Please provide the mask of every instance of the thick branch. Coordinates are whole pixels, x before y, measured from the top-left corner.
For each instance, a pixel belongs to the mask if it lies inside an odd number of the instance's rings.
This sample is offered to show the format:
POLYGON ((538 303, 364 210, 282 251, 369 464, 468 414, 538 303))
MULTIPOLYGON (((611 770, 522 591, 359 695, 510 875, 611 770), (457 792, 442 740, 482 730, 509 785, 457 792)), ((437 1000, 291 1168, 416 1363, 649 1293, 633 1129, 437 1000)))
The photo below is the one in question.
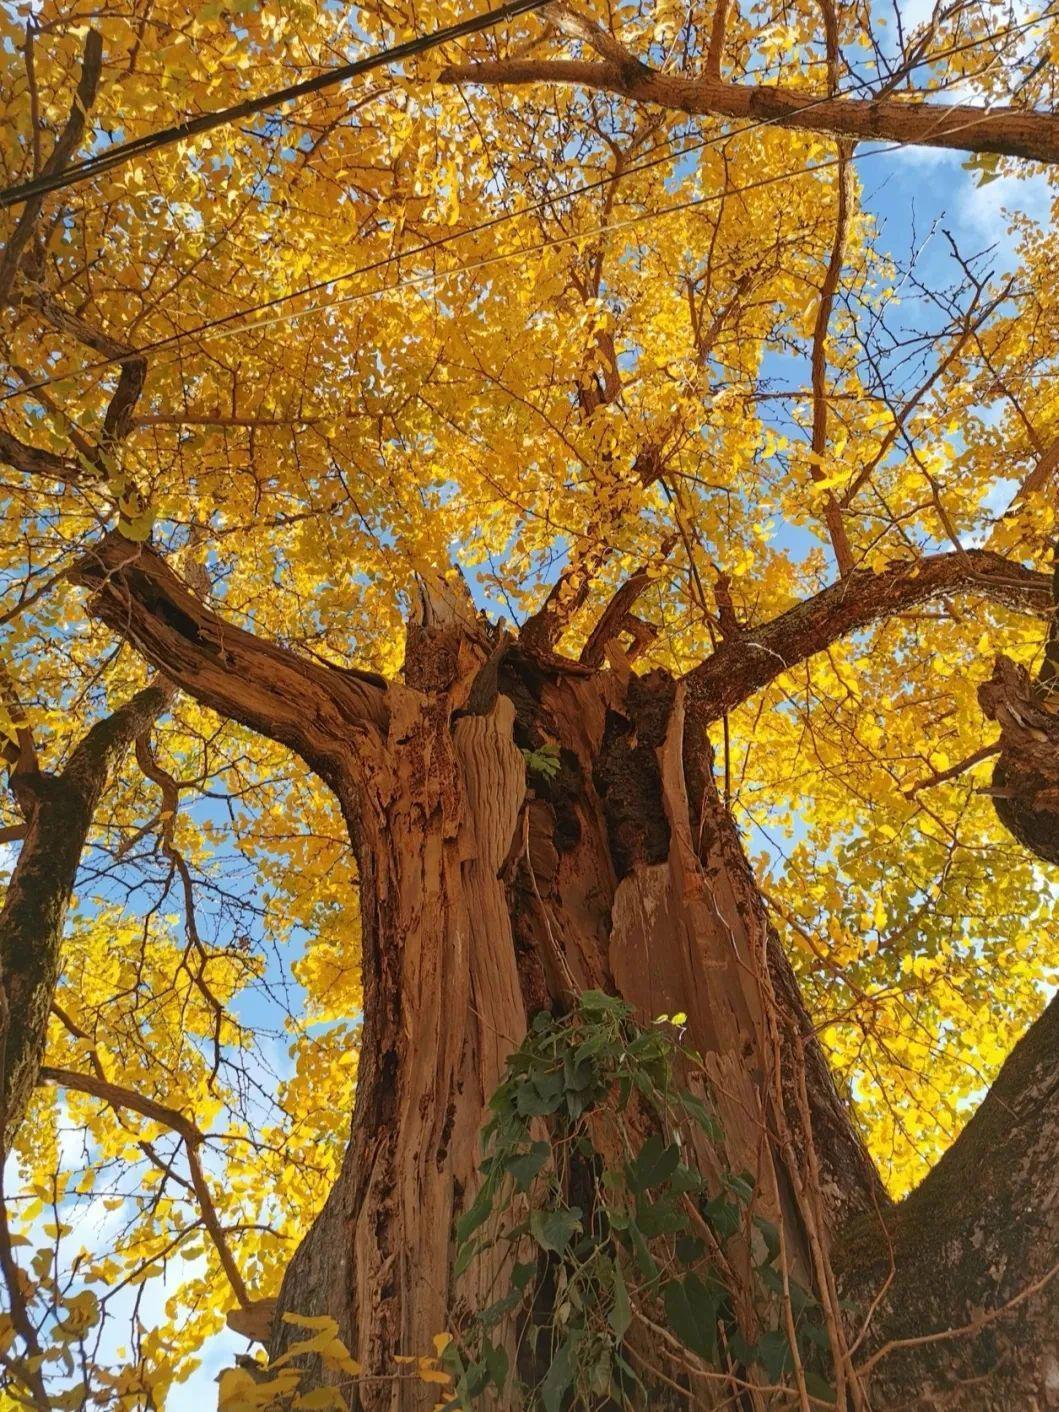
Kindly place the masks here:
POLYGON ((386 729, 386 682, 374 674, 342 670, 299 658, 295 653, 230 624, 206 607, 153 549, 111 533, 77 562, 70 577, 92 591, 90 610, 194 698, 220 713, 296 750, 314 768, 329 778, 327 763, 339 746, 351 751, 357 735, 386 729))
POLYGON ((0 461, 5 462, 17 471, 30 475, 41 476, 72 485, 82 478, 81 468, 74 460, 27 444, 0 428, 0 461))
POLYGON ((873 1406, 944 1406, 956 1412, 1005 1412, 1012 1408, 1054 1405, 1054 1371, 1059 1359, 1059 1000, 1053 1000, 1012 1052, 972 1120, 920 1186, 880 1222, 862 1218, 848 1233, 842 1258, 844 1291, 869 1317, 864 1351, 872 1376, 873 1406), (933 1400, 917 1400, 928 1389, 933 1400))
POLYGON ((979 688, 979 700, 985 714, 1001 727, 1000 752, 992 776, 991 792, 998 819, 1016 839, 1043 861, 1059 865, 1059 715, 1050 677, 1033 684, 1024 668, 1004 656, 997 657, 991 679, 979 688))
MULTIPOLYGON (((832 247, 821 290, 813 336, 811 367, 813 401, 812 450, 814 457, 811 472, 814 482, 826 479, 823 461, 828 445, 827 346, 832 310, 844 263, 853 197, 852 144, 841 140, 838 145, 839 159, 837 184, 838 198, 835 229, 832 247)), ((847 576, 854 568, 854 558, 840 508, 833 492, 827 489, 824 504, 824 517, 841 577, 847 576)))
POLYGON ((27 298, 26 303, 37 311, 43 319, 58 331, 65 333, 106 358, 116 360, 120 366, 119 379, 106 411, 100 442, 100 452, 104 455, 126 437, 134 424, 133 414, 146 380, 147 365, 145 355, 96 329, 84 319, 64 308, 58 300, 39 289, 27 298))
POLYGON ((47 1021, 60 971, 63 927, 81 856, 97 805, 116 766, 136 736, 155 720, 173 696, 172 687, 152 684, 86 733, 61 774, 34 773, 12 776, 12 785, 27 815, 26 834, 0 912, 0 982, 6 999, 8 1022, 3 1041, 3 1088, 0 1094, 0 1145, 9 1138, 23 1117, 36 1080, 45 1044, 47 1021))
POLYGON ((949 105, 921 100, 832 98, 774 86, 735 84, 709 74, 693 79, 656 72, 623 51, 622 62, 515 59, 451 65, 440 74, 441 82, 515 86, 555 83, 593 89, 695 115, 759 120, 801 131, 810 131, 841 138, 994 153, 1050 163, 1059 162, 1059 119, 1050 114, 1017 109, 949 105))
MULTIPOLYGON (((587 602, 597 575, 612 553, 614 533, 621 517, 610 502, 604 502, 587 527, 584 544, 571 554, 571 559, 549 591, 543 605, 525 621, 519 639, 532 649, 552 650, 574 617, 587 602)), ((663 461, 659 443, 647 445, 635 458, 630 484, 638 483, 645 488, 654 484, 663 472, 663 461)))
POLYGON ((719 718, 783 673, 847 635, 941 595, 971 593, 1015 609, 1045 616, 1051 609, 1050 576, 1032 571, 987 550, 929 556, 912 563, 899 563, 880 572, 860 569, 759 627, 748 629, 738 638, 725 640, 713 655, 689 672, 686 679, 689 696, 703 708, 709 721, 719 718))
POLYGON ((580 661, 587 666, 599 667, 604 663, 607 644, 629 628, 632 610, 639 598, 649 586, 653 577, 651 569, 667 557, 674 542, 670 535, 662 544, 654 564, 641 566, 618 588, 591 631, 580 654, 580 661))
POLYGON ((1034 466, 1024 479, 1013 497, 1006 513, 1010 514, 1024 499, 1045 489, 1059 468, 1059 437, 1056 437, 1048 446, 1041 451, 1034 466))

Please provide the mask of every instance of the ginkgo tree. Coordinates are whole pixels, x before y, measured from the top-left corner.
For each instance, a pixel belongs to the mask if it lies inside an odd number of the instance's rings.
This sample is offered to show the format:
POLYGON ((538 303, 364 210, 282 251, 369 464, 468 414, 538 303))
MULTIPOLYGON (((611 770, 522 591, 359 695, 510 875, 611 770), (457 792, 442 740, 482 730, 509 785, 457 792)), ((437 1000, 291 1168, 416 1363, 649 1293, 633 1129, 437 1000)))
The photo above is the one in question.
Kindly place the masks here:
POLYGON ((6 210, 0 270, 5 346, 0 432, 5 516, 0 674, 10 876, 0 920, 2 1380, 10 1406, 175 1406, 204 1341, 227 1317, 266 1352, 221 1378, 222 1405, 327 1407, 1047 1407, 1055 1397, 1058 1250, 1054 865, 1059 859, 1055 474, 1059 467, 1054 234, 1021 217, 1013 273, 951 230, 944 288, 881 236, 860 185, 875 145, 958 148, 977 179, 1054 172, 1057 21, 1049 11, 941 4, 918 26, 870 5, 554 5, 363 78, 61 185, 71 161, 450 23, 465 11, 259 3, 74 6, 2 9, 3 182, 57 181, 6 210))

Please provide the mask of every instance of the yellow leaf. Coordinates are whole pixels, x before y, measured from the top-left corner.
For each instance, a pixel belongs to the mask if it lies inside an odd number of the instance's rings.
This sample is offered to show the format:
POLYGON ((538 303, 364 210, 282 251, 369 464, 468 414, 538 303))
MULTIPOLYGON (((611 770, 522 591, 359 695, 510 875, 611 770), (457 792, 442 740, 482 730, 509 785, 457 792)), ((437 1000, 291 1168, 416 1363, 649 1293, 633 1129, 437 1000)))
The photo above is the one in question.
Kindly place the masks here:
POLYGON ((293 1406, 297 1408, 312 1409, 316 1412, 347 1412, 347 1403, 337 1388, 318 1387, 299 1395, 295 1398, 293 1406))

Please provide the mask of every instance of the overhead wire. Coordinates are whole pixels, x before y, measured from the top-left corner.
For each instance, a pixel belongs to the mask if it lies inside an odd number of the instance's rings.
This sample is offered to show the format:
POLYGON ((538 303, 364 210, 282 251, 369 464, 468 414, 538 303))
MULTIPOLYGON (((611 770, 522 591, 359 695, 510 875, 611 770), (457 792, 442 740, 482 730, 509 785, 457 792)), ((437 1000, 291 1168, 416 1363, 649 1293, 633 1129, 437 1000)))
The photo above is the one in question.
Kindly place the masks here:
MULTIPOLYGON (((646 158, 617 173, 609 174, 462 229, 257 303, 134 348, 119 356, 109 356, 19 387, 0 396, 0 403, 41 390, 55 383, 117 365, 131 357, 138 357, 193 340, 213 340, 249 333, 334 308, 474 272, 500 262, 606 234, 759 189, 838 166, 840 158, 829 159, 796 171, 780 173, 737 187, 688 199, 619 221, 549 239, 511 251, 498 252, 447 271, 425 271, 406 280, 319 303, 272 318, 241 325, 238 321, 350 280, 431 253, 457 241, 583 195, 652 168, 722 144, 761 129, 789 124, 791 119, 833 99, 833 94, 812 99, 791 113, 752 121, 732 131, 722 132, 646 158)), ((921 58, 908 66, 907 72, 993 40, 1022 32, 1058 15, 1057 9, 984 37, 980 37, 921 58)), ((911 145, 908 141, 899 141, 853 154, 853 161, 888 154, 911 145)), ((871 87, 870 79, 854 81, 844 92, 871 87)), ((989 116, 988 108, 974 118, 975 123, 989 116)), ((165 369, 177 360, 157 365, 165 369)))
POLYGON ((431 33, 395 45, 284 88, 251 98, 224 109, 199 114, 165 128, 105 149, 60 171, 0 190, 0 210, 23 204, 34 198, 89 179, 152 152, 327 89, 374 70, 401 62, 448 42, 474 35, 512 18, 543 8, 550 0, 509 0, 500 6, 431 33))

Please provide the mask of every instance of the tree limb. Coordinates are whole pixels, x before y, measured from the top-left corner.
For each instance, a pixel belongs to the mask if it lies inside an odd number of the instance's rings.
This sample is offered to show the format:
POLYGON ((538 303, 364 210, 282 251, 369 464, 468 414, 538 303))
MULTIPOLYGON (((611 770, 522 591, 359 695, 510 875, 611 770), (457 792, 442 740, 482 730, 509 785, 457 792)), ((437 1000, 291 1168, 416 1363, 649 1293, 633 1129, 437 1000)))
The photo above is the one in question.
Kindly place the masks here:
POLYGON ((548 10, 563 32, 588 44, 603 56, 600 61, 517 59, 473 62, 446 67, 439 76, 441 83, 521 86, 546 82, 593 89, 695 115, 754 119, 800 131, 811 131, 841 138, 995 153, 1053 164, 1059 161, 1059 121, 1051 114, 1020 109, 943 104, 919 99, 829 97, 771 85, 747 85, 728 82, 709 71, 696 79, 658 72, 645 65, 600 27, 564 7, 553 6, 548 10))
MULTIPOLYGON (((86 37, 80 77, 68 119, 40 176, 52 176, 64 168, 80 142, 87 122, 87 115, 95 99, 101 72, 103 49, 102 35, 91 28, 86 37)), ((30 238, 45 198, 41 195, 27 201, 9 239, 0 256, 0 307, 9 299, 21 256, 30 238)))
POLYGON ((385 733, 388 716, 385 680, 373 673, 344 670, 299 658, 295 653, 230 624, 206 607, 155 550, 112 533, 83 555, 70 572, 73 581, 92 590, 88 609, 202 704, 294 749, 326 778, 337 741, 352 751, 356 735, 385 733))
POLYGON ((854 631, 944 594, 973 593, 1017 610, 1046 616, 1051 608, 1051 576, 1030 570, 988 550, 970 550, 962 552, 929 556, 912 563, 899 563, 880 572, 860 569, 757 628, 748 628, 740 637, 723 641, 711 656, 688 673, 685 679, 690 697, 702 706, 709 721, 719 718, 786 671, 854 631))
POLYGON ((604 662, 606 644, 628 628, 632 608, 652 581, 652 568, 667 557, 675 541, 671 535, 661 545, 656 559, 652 565, 642 565, 632 573, 617 590, 595 624, 580 654, 580 661, 587 666, 598 667, 604 662))
POLYGON ((70 485, 77 483, 82 477, 81 468, 76 461, 24 443, 0 427, 0 459, 16 470, 25 474, 46 477, 70 485))
MULTIPOLYGON (((855 144, 847 139, 839 139, 837 146, 838 165, 836 174, 837 206, 832 246, 821 287, 812 341, 811 362, 812 407, 813 411, 811 446, 813 456, 810 471, 814 483, 825 480, 824 458, 827 452, 829 411, 827 383, 828 341, 832 311, 844 264, 854 196, 852 164, 855 144)), ((841 578, 852 572, 855 561, 842 513, 833 490, 827 488, 823 505, 824 518, 841 578)), ((821 7, 825 28, 829 95, 837 92, 840 53, 837 16, 831 0, 822 0, 821 7)))
POLYGON ((38 771, 12 775, 12 786, 27 818, 25 835, 0 913, 0 987, 6 1004, 7 1024, 1 1036, 3 1082, 0 1091, 0 1147, 4 1146, 21 1120, 34 1087, 45 1045, 47 1023, 61 969, 63 926, 76 875, 96 807, 119 761, 138 734, 156 719, 172 698, 173 687, 156 683, 139 692, 111 715, 95 724, 78 743, 61 774, 38 771))
POLYGON ((206 1136, 193 1121, 178 1111, 141 1094, 114 1084, 98 1076, 45 1066, 40 1069, 40 1079, 102 1099, 115 1109, 128 1108, 175 1131, 182 1139, 193 1188, 204 1224, 216 1249, 222 1266, 240 1306, 248 1310, 252 1303, 240 1270, 232 1254, 204 1173, 198 1151, 206 1136))

